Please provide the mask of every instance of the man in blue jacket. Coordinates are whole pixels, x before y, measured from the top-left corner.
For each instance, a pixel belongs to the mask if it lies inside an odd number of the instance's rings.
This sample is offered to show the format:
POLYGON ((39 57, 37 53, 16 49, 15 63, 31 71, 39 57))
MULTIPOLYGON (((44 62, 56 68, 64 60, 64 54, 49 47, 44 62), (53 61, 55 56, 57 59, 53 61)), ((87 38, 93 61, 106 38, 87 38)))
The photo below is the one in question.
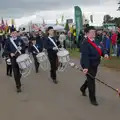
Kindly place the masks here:
POLYGON ((98 104, 96 100, 95 89, 95 77, 97 73, 97 69, 99 64, 100 64, 101 56, 106 55, 104 56, 108 58, 107 52, 101 47, 103 46, 97 46, 97 44, 95 42, 95 28, 91 26, 90 26, 85 29, 85 34, 86 32, 87 38, 82 42, 81 49, 81 65, 83 69, 83 71, 86 75, 87 79, 80 89, 84 97, 85 95, 86 97, 86 88, 88 88, 89 92, 89 96, 91 104, 97 106, 98 104), (90 74, 94 77, 92 77, 88 74, 90 74))

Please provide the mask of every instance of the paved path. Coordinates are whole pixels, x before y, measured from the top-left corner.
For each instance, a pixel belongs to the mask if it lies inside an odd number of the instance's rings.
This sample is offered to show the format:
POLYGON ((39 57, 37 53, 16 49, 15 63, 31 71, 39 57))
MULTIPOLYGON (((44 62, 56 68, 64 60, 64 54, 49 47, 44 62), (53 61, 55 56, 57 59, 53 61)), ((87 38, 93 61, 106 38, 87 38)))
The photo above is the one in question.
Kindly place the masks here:
MULTIPOLYGON (((49 76, 49 72, 43 72, 41 69, 38 75, 33 70, 29 77, 28 77, 22 80, 23 86, 23 91, 21 94, 17 94, 15 91, 14 81, 13 78, 10 78, 5 75, 5 64, 3 63, 1 64, 0 65, 0 120, 119 120, 120 118, 120 99, 115 92, 104 86, 99 83, 96 83, 97 87, 97 98, 100 105, 97 107, 92 106, 89 102, 89 101, 88 97, 85 97, 81 96, 81 94, 79 90, 80 84, 81 86, 85 79, 85 76, 80 72, 71 68, 69 68, 63 73, 58 73, 58 77, 59 83, 58 85, 54 85, 50 79, 49 76)), ((120 73, 119 71, 115 71, 104 68, 100 68, 98 74, 98 78, 100 78, 106 82, 113 85, 116 88, 120 88, 120 73)))

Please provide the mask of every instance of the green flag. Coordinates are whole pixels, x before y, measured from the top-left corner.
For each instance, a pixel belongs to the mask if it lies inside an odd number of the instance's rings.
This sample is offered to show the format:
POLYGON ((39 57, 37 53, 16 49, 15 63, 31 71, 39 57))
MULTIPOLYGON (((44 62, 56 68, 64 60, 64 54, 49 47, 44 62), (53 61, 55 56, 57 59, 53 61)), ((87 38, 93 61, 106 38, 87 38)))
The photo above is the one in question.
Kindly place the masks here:
POLYGON ((83 31, 83 23, 82 12, 80 8, 81 7, 76 6, 74 7, 75 9, 75 15, 76 29, 76 39, 78 43, 79 34, 82 29, 83 31))

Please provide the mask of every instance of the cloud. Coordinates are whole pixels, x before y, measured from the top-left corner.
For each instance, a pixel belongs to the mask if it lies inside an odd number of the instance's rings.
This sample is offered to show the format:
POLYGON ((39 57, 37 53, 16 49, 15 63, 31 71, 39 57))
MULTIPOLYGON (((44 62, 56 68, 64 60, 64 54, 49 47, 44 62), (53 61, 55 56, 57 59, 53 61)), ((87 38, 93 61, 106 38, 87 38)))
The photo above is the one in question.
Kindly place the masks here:
POLYGON ((31 13, 31 15, 36 12, 39 11, 52 10, 56 10, 67 9, 73 7, 74 5, 85 6, 96 6, 101 4, 101 0, 2 0, 0 4, 0 16, 7 17, 18 17, 26 15, 30 15, 31 13))
POLYGON ((117 3, 120 1, 118 0, 1 0, 0 7, 0 17, 3 17, 4 19, 11 18, 15 18, 16 20, 17 25, 19 25, 27 23, 30 21, 34 21, 37 22, 42 21, 43 17, 45 19, 47 23, 51 22, 51 21, 55 23, 55 22, 57 18, 60 22, 61 16, 63 14, 65 15, 65 19, 70 18, 74 18, 74 6, 76 5, 81 7, 87 18, 92 14, 94 15, 94 18, 95 24, 102 24, 103 17, 105 14, 109 14, 114 17, 117 16, 119 16, 119 12, 116 11, 118 6, 117 3))

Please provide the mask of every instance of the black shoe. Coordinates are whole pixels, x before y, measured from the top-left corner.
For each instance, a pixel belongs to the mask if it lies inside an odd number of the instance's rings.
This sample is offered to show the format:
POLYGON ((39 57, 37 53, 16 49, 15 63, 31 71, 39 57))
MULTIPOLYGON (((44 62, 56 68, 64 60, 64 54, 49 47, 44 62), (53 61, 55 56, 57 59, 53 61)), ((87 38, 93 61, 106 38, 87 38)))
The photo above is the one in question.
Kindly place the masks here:
POLYGON ((98 105, 97 101, 91 101, 91 104, 95 106, 99 106, 98 105))
POLYGON ((8 74, 6 75, 12 77, 12 74, 8 74))
POLYGON ((81 86, 80 91, 81 91, 83 96, 87 96, 85 91, 84 88, 83 90, 81 86))
POLYGON ((53 79, 53 82, 56 84, 58 84, 58 81, 55 79, 53 79))
POLYGON ((40 71, 36 70, 36 74, 37 73, 40 71))
POLYGON ((12 77, 12 74, 8 75, 11 77, 12 77))
POLYGON ((21 93, 21 91, 22 93, 21 88, 17 88, 17 93, 21 93))
POLYGON ((16 85, 17 91, 17 93, 23 92, 21 90, 21 85, 17 86, 16 85))
POLYGON ((37 74, 39 71, 39 69, 38 68, 35 69, 36 71, 37 74))

